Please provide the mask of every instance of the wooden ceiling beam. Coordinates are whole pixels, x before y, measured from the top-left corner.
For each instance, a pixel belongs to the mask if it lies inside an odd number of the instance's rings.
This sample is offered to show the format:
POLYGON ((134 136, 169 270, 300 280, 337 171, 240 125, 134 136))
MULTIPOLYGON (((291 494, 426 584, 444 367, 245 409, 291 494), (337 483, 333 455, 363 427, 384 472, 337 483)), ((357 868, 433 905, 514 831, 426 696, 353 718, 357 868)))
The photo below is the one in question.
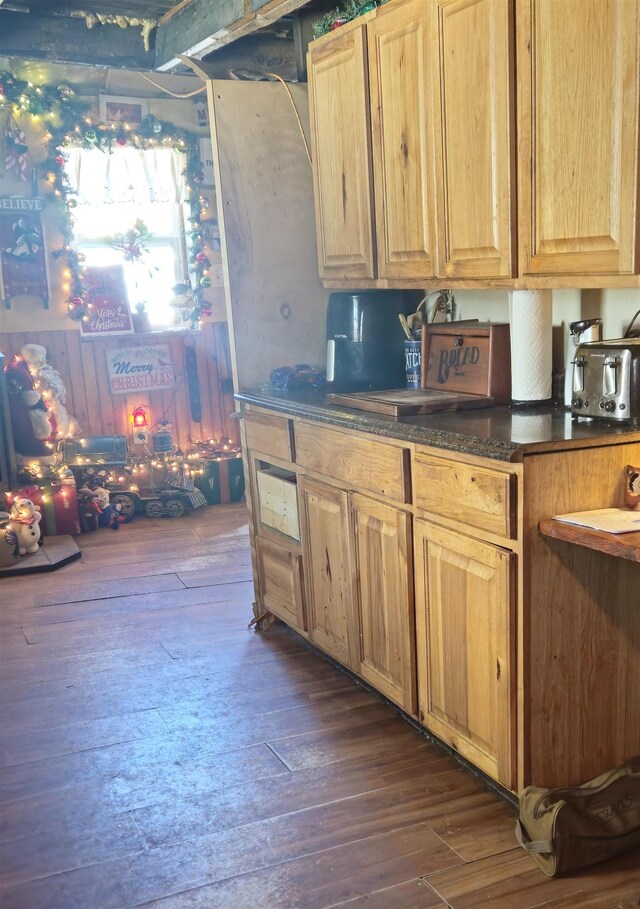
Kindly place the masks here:
POLYGON ((156 68, 165 72, 181 65, 180 54, 196 59, 200 59, 239 38, 262 29, 305 5, 306 0, 220 0, 214 4, 207 0, 193 0, 184 9, 159 24, 156 34, 156 68))
POLYGON ((153 47, 145 52, 139 28, 122 29, 115 25, 105 25, 88 29, 84 20, 75 18, 40 16, 34 13, 27 14, 14 12, 0 9, 0 56, 60 63, 75 63, 119 69, 155 70, 155 55, 153 47))

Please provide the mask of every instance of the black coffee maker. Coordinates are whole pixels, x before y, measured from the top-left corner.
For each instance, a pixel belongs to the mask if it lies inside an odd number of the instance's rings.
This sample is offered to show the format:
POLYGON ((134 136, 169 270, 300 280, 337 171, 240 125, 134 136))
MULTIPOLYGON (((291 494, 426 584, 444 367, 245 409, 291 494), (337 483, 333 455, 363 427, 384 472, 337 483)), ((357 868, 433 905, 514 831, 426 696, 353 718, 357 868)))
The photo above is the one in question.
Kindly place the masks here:
POLYGON ((424 294, 420 291, 390 290, 331 293, 329 297, 327 313, 327 362, 326 375, 331 391, 354 391, 399 388, 406 384, 404 350, 405 335, 398 317, 400 313, 407 315, 415 311, 424 294))

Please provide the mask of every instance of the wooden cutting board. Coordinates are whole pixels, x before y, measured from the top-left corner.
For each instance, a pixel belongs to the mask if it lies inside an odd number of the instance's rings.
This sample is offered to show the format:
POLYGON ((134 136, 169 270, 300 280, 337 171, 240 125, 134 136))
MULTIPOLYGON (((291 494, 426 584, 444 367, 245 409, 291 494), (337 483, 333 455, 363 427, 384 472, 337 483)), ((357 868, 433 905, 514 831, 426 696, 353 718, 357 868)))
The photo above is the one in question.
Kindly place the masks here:
POLYGON ((496 403, 494 398, 482 395, 443 392, 426 389, 395 389, 391 390, 352 393, 331 393, 326 396, 330 403, 392 416, 405 416, 491 407, 496 403))

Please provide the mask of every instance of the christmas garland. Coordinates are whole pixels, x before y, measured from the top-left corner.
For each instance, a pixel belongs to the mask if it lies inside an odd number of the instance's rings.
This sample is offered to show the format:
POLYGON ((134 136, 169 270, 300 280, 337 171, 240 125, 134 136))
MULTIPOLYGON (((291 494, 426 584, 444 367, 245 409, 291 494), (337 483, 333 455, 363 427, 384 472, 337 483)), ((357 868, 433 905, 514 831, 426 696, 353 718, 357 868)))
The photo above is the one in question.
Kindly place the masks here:
POLYGON ((312 28, 314 38, 318 38, 331 31, 386 3, 388 0, 354 0, 345 0, 345 2, 325 14, 313 23, 312 28))
POLYGON ((74 321, 87 320, 89 307, 85 279, 84 256, 75 249, 73 227, 73 211, 79 203, 65 173, 66 151, 72 147, 97 148, 108 153, 119 147, 131 147, 143 150, 161 147, 172 147, 185 157, 185 178, 190 204, 188 248, 189 270, 195 283, 191 308, 183 314, 183 320, 193 326, 212 312, 211 304, 201 298, 203 290, 211 286, 209 270, 211 264, 205 252, 203 217, 208 201, 199 191, 204 175, 199 155, 198 136, 169 123, 148 115, 138 126, 127 123, 102 123, 90 113, 90 105, 78 97, 70 86, 37 85, 17 78, 9 71, 0 71, 0 111, 7 110, 14 116, 30 116, 33 122, 43 121, 46 154, 44 160, 38 167, 44 176, 49 194, 57 211, 63 240, 61 248, 53 252, 53 256, 65 262, 63 288, 69 295, 66 301, 68 314, 74 321))

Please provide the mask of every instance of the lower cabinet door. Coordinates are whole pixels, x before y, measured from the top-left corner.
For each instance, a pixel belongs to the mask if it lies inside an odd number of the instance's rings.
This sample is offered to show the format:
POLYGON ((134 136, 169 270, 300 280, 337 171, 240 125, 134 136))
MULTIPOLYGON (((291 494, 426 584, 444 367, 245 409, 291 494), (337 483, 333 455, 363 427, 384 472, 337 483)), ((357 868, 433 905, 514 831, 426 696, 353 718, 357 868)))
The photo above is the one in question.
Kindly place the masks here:
POLYGON ((515 556, 499 547, 474 540, 464 535, 417 519, 414 526, 416 589, 416 617, 420 721, 428 728, 489 775, 510 789, 514 787, 515 706, 515 658, 514 654, 515 556))
POLYGON ((361 495, 352 494, 351 505, 354 525, 358 588, 358 604, 360 631, 360 660, 359 675, 410 714, 416 713, 415 640, 412 568, 411 516, 403 511, 361 495))
POLYGON ((302 571, 302 556, 270 542, 259 538, 256 544, 263 607, 296 629, 304 632, 306 628, 304 601, 304 589, 302 571))
POLYGON ((355 582, 350 551, 349 514, 347 493, 322 483, 303 478, 299 484, 304 550, 309 638, 323 651, 354 670, 358 670, 358 635, 355 599, 355 582))

